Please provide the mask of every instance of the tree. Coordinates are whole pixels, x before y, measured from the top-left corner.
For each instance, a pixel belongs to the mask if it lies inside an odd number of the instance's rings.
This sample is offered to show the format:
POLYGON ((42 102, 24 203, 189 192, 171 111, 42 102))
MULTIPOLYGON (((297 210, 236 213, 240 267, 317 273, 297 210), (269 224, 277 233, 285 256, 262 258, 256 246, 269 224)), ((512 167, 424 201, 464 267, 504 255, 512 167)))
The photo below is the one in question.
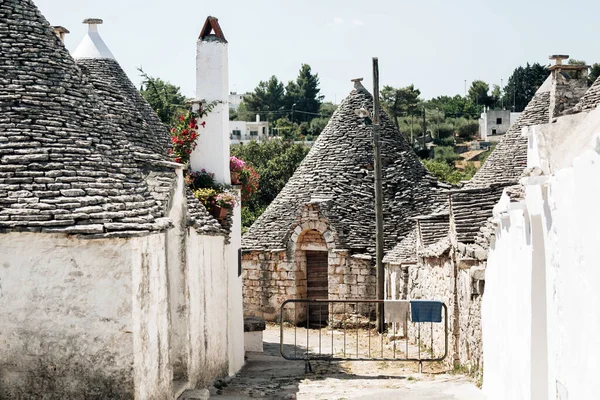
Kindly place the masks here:
POLYGON ((381 91, 381 101, 384 109, 390 116, 397 127, 399 126, 398 117, 405 115, 416 115, 421 101, 419 97, 421 93, 419 89, 415 89, 414 84, 409 86, 400 88, 396 88, 386 85, 381 91))
POLYGON ((243 204, 242 214, 244 227, 249 227, 254 221, 275 198, 291 177, 306 155, 309 150, 306 146, 275 139, 264 142, 250 142, 249 144, 232 146, 231 154, 244 160, 255 168, 256 172, 260 175, 259 182, 259 189, 248 202, 243 204))
POLYGON ((600 64, 596 63, 594 63, 591 68, 589 75, 589 81, 593 83, 600 77, 600 64))
POLYGON ((320 107, 320 114, 322 118, 326 118, 329 119, 337 109, 338 106, 334 104, 331 102, 323 102, 320 107))
POLYGON ((313 74, 311 68, 308 64, 302 64, 298 77, 295 82, 291 81, 286 87, 285 105, 289 108, 299 112, 293 114, 293 122, 299 122, 304 121, 309 122, 319 114, 321 104, 324 97, 320 93, 318 74, 313 74))
POLYGON ((151 106, 155 111, 162 122, 166 125, 170 127, 172 126, 176 117, 185 110, 185 97, 181 93, 180 88, 159 78, 149 77, 141 68, 137 68, 143 78, 142 84, 140 90, 141 95, 151 106))
MULTIPOLYGON (((243 101, 244 105, 244 109, 247 113, 244 117, 249 118, 248 114, 265 113, 261 118, 264 118, 270 121, 277 119, 284 105, 284 101, 285 91, 283 83, 278 80, 276 76, 272 76, 268 81, 261 81, 252 93, 244 97, 243 101)), ((239 109, 237 114, 240 114, 239 109)))
POLYGON ((489 90, 489 86, 486 82, 479 80, 474 80, 472 84, 468 91, 468 96, 472 102, 479 106, 490 106, 494 105, 495 101, 493 97, 488 94, 489 90))
POLYGON ((507 84, 504 89, 504 105, 510 107, 516 112, 523 111, 526 105, 530 102, 538 88, 544 83, 549 74, 545 67, 537 63, 531 65, 527 62, 526 67, 517 67, 509 78, 507 84))
POLYGON ((424 165, 430 173, 440 180, 446 182, 453 184, 457 184, 462 181, 469 180, 473 175, 469 175, 475 172, 471 169, 466 173, 456 169, 445 161, 435 160, 422 160, 424 165))
POLYGON ((426 107, 430 109, 438 109, 444 113, 446 117, 458 117, 479 118, 480 112, 476 104, 471 101, 468 97, 464 97, 456 94, 454 97, 446 96, 439 96, 426 102, 426 107))

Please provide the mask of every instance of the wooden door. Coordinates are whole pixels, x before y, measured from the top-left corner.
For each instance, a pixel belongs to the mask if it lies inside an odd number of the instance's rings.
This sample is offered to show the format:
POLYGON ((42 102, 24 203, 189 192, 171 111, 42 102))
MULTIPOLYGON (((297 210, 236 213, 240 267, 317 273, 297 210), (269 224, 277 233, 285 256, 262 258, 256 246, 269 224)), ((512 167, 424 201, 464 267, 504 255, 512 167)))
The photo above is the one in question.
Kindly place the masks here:
MULTIPOLYGON (((307 279, 307 298, 312 300, 317 299, 328 299, 328 252, 324 251, 306 251, 307 279)), ((327 324, 328 314, 328 303, 322 303, 315 305, 311 305, 309 309, 309 325, 314 326, 323 326, 327 324)))

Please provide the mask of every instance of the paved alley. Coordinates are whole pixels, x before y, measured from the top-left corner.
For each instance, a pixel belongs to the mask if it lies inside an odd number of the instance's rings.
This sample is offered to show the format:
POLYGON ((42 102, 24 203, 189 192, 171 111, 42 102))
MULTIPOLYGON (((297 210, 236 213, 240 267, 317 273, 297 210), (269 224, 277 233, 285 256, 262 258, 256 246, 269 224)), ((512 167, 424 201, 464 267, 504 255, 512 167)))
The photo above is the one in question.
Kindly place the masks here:
MULTIPOLYGON (((479 400, 484 398, 480 391, 472 381, 460 375, 442 373, 440 364, 424 365, 424 374, 417 374, 417 363, 374 361, 318 362, 313 363, 313 373, 304 374, 304 361, 287 361, 279 354, 279 329, 271 324, 265 332, 264 343, 264 353, 248 353, 247 363, 238 375, 227 381, 219 381, 211 389, 211 398, 227 400, 255 398, 274 399, 329 399, 333 400, 352 399, 415 399, 442 400, 448 399, 479 400)), ((285 335, 285 344, 290 346, 291 335, 285 335)))

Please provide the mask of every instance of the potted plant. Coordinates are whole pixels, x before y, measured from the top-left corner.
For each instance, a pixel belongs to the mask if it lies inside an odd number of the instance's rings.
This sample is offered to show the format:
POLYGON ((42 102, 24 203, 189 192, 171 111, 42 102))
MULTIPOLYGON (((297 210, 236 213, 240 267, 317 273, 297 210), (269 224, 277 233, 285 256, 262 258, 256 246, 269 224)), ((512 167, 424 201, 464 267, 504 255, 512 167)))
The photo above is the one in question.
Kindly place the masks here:
POLYGON ((201 188, 214 188, 216 185, 214 174, 206 171, 206 169, 202 169, 202 170, 198 172, 189 170, 186 174, 185 179, 186 184, 194 191, 201 188))
POLYGON ((209 210, 214 206, 217 193, 215 189, 209 188, 201 188, 194 191, 194 196, 209 210))
POLYGON ((234 156, 230 156, 230 167, 231 183, 234 185, 240 185, 240 180, 241 175, 246 167, 246 163, 242 160, 234 156))
POLYGON ((235 207, 236 202, 236 198, 234 194, 226 192, 221 193, 217 194, 214 201, 213 216, 219 220, 224 219, 229 211, 235 207))

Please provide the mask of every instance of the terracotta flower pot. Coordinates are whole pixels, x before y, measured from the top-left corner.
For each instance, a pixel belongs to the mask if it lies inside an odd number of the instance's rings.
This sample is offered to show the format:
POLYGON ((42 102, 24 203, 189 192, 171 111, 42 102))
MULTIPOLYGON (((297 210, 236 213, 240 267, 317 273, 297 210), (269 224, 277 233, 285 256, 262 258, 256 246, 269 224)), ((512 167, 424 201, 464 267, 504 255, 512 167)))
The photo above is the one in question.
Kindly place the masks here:
POLYGON ((227 216, 228 210, 229 209, 216 205, 212 207, 212 214, 216 219, 220 220, 224 219, 227 216))

